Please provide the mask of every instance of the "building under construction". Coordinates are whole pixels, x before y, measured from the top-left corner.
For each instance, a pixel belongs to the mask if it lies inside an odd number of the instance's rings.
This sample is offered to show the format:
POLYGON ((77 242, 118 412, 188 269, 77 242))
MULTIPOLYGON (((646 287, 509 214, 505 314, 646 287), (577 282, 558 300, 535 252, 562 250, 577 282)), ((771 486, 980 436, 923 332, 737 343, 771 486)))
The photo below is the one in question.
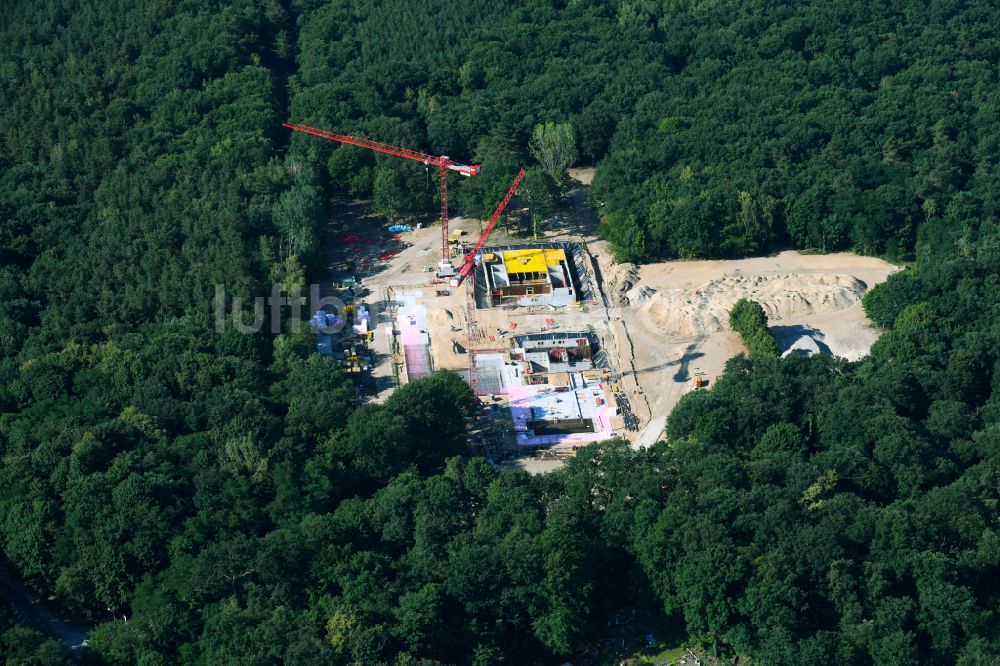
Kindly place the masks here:
POLYGON ((541 243, 532 245, 483 248, 476 256, 476 304, 478 308, 513 306, 549 305, 559 307, 592 300, 592 291, 582 249, 575 243, 541 243))
POLYGON ((587 331, 514 335, 507 350, 476 355, 480 389, 495 396, 503 396, 507 402, 514 440, 518 447, 544 447, 560 444, 583 444, 615 437, 612 419, 617 412, 617 406, 609 404, 607 398, 611 373, 606 355, 600 348, 597 337, 587 331))

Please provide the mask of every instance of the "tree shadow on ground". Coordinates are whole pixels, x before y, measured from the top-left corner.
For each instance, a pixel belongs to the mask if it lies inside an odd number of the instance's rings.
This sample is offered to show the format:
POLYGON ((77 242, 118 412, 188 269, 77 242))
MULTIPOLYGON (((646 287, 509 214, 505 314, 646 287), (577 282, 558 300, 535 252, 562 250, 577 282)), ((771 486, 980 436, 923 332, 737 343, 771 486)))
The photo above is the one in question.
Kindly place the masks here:
POLYGON ((636 371, 636 374, 644 374, 666 369, 675 366, 679 366, 677 371, 673 376, 674 382, 681 382, 688 381, 690 377, 689 371, 691 362, 706 355, 702 352, 696 351, 698 344, 697 342, 688 345, 681 357, 676 360, 667 362, 641 369, 636 371))
MULTIPOLYGON (((807 337, 812 339, 821 353, 826 354, 833 354, 828 346, 824 341, 825 335, 819 330, 806 325, 789 325, 787 326, 776 326, 768 328, 774 337, 779 349, 782 354, 791 349, 794 344, 803 337, 807 337)), ((807 353, 806 350, 799 350, 798 353, 807 353)))

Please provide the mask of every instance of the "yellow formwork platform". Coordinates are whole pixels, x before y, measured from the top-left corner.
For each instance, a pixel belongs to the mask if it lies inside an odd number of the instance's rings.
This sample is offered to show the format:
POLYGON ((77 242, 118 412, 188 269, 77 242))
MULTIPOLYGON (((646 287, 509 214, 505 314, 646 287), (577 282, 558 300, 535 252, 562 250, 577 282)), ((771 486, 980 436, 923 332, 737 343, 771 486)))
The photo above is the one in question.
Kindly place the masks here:
POLYGON ((531 248, 532 249, 508 250, 502 252, 507 273, 547 273, 548 266, 557 266, 562 262, 566 261, 565 251, 561 249, 553 249, 531 248))

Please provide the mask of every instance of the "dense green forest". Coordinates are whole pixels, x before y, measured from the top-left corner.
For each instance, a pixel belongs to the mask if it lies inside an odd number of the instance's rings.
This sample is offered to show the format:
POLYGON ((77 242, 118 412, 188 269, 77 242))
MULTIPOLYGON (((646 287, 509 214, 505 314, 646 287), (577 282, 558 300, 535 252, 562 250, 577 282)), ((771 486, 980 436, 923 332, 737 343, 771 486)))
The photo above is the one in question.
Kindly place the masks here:
MULTIPOLYGON (((309 122, 483 161, 486 178, 469 180, 463 200, 472 211, 489 210, 520 161, 528 159, 527 140, 537 122, 571 122, 582 163, 599 165, 592 194, 603 215, 603 234, 615 242, 621 258, 736 256, 789 246, 829 251, 849 248, 901 258, 911 256, 922 221, 957 227, 996 187, 996 138, 1000 132, 996 64, 1000 59, 1000 27, 991 3, 851 2, 602 2, 526 3, 510 11, 498 2, 432 2, 435 11, 415 12, 411 3, 330 3, 306 12, 301 17, 299 71, 290 81, 293 116, 309 122)), ((421 172, 352 148, 317 147, 316 168, 338 190, 362 196, 393 187, 427 193, 421 172), (411 179, 388 177, 402 169, 411 179)), ((426 211, 426 202, 413 195, 413 206, 426 211)))
POLYGON ((19 625, 5 606, 0 606, 0 658, 4 659, 3 664, 13 666, 69 666, 73 663, 65 646, 57 640, 47 637, 41 632, 33 628, 19 625))
MULTIPOLYGON (((11 2, 0 25, 0 303, 0 549, 31 585, 70 609, 95 614, 89 652, 99 664, 206 664, 514 665, 560 663, 592 646, 616 609, 642 608, 721 655, 749 655, 760 665, 994 665, 1000 650, 1000 238, 998 205, 1000 19, 989 2, 559 2, 254 0, 31 2, 11 2), (267 294, 273 281, 292 291, 322 272, 323 219, 333 196, 369 196, 387 216, 433 212, 437 188, 421 167, 283 131, 287 118, 484 164, 484 175, 456 185, 456 204, 473 213, 493 207, 517 166, 530 163, 530 135, 538 123, 570 123, 581 163, 598 166, 591 198, 622 259, 743 255, 788 246, 825 250, 849 248, 916 260, 864 299, 871 319, 888 330, 866 359, 736 357, 712 389, 686 397, 670 417, 667 442, 639 452, 617 441, 588 447, 557 474, 497 474, 481 459, 464 457, 473 400, 459 378, 444 372, 406 386, 383 405, 358 405, 351 384, 315 353, 308 333, 289 326, 276 336, 215 332, 211 308, 216 283, 241 296, 267 294)), ((9 663, 60 663, 65 653, 1 616, 0 649, 9 663)))

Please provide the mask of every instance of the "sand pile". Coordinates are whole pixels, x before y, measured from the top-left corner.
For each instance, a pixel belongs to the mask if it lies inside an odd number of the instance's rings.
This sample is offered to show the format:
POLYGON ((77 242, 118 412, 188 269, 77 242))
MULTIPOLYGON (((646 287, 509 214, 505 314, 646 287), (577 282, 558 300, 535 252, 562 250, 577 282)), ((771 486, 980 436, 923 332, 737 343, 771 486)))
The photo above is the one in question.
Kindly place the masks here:
POLYGON ((864 282, 851 275, 795 274, 773 275, 729 274, 695 288, 663 290, 632 302, 653 326, 664 333, 685 336, 696 336, 728 329, 728 313, 734 303, 742 297, 759 302, 772 323, 820 312, 831 312, 846 309, 861 299, 868 287, 864 282))
POLYGON ((616 264, 611 267, 610 274, 607 278, 610 286, 610 290, 620 305, 627 305, 635 300, 630 295, 635 288, 640 279, 640 273, 639 269, 635 264, 627 263, 622 264, 616 264))
POLYGON ((808 335, 803 335, 794 341, 785 351, 780 354, 782 358, 795 354, 798 355, 810 356, 820 354, 821 350, 817 341, 812 337, 808 335))
POLYGON ((631 304, 637 305, 649 300, 655 295, 656 290, 650 287, 642 285, 635 285, 618 299, 625 305, 631 304))

